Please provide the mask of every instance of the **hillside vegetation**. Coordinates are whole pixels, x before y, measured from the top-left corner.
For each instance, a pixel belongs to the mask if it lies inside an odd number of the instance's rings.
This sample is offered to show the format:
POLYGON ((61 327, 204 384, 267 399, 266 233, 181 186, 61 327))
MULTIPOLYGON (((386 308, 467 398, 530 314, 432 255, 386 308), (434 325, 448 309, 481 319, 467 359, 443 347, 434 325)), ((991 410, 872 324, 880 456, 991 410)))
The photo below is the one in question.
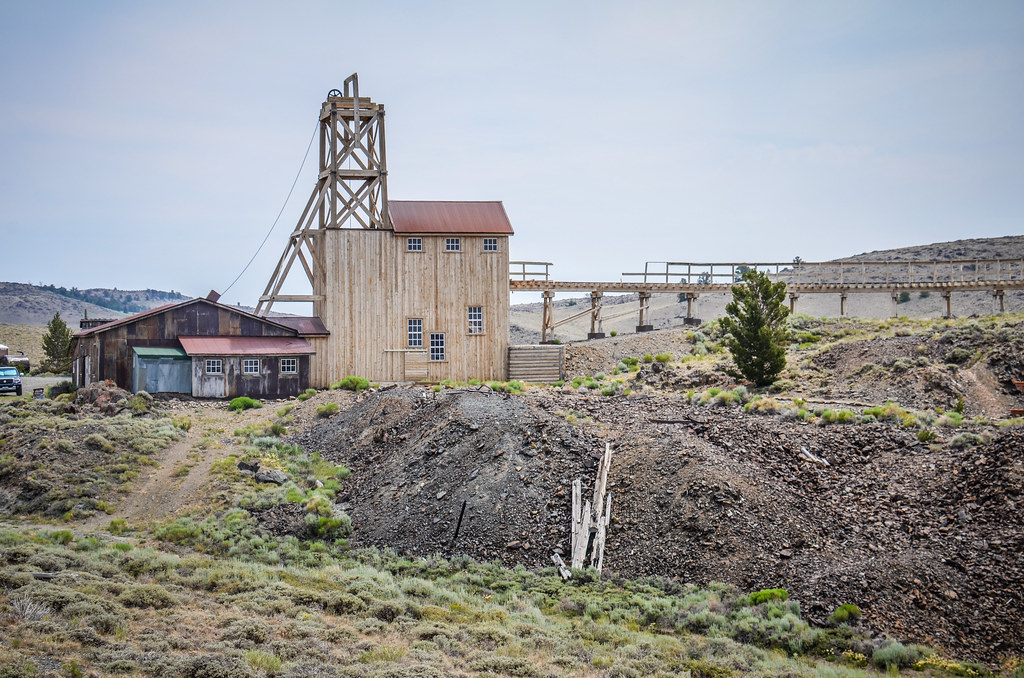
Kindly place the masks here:
POLYGON ((1022 584, 1024 534, 1019 517, 1024 496, 1023 427, 1007 410, 1022 399, 1010 382, 1024 371, 1024 315, 965 320, 836 321, 796 317, 782 380, 762 391, 734 379, 718 325, 613 338, 568 348, 569 381, 554 385, 448 383, 431 387, 325 391, 235 412, 225 402, 133 396, 105 383, 47 402, 8 397, 0 407, 0 676, 702 676, 1023 676, 1024 625, 1013 601, 1022 584), (569 482, 593 483, 597 457, 607 442, 615 449, 608 486, 614 502, 603 575, 580 569, 564 582, 549 557, 569 547, 569 482))

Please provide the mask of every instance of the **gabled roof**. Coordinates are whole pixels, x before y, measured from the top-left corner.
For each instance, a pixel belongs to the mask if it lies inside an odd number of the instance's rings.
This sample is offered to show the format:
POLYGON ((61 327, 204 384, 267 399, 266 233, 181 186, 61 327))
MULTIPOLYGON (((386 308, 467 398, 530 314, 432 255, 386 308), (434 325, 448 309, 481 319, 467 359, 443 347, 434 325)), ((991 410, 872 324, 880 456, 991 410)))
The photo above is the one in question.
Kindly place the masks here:
POLYGON ((310 355, 316 352, 304 339, 294 337, 259 337, 237 336, 216 336, 210 337, 180 336, 178 338, 188 356, 227 355, 310 355))
POLYGON ((75 337, 83 337, 98 333, 172 310, 173 309, 199 303, 206 304, 261 321, 286 330, 295 331, 294 329, 278 322, 249 313, 237 308, 215 302, 202 298, 195 298, 189 300, 168 304, 116 320, 94 327, 83 330, 73 335, 75 337))
POLYGON ((404 201, 388 200, 389 216, 395 233, 422 234, 482 234, 513 235, 513 230, 502 203, 498 201, 404 201))

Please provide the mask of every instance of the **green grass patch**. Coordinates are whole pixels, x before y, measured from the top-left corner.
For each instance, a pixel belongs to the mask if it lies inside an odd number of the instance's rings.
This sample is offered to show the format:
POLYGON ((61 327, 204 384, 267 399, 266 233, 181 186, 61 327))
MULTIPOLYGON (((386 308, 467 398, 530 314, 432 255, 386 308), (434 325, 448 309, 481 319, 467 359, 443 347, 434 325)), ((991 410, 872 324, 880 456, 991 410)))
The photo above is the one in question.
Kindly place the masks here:
POLYGON ((258 408, 262 408, 262 403, 258 400, 243 396, 232 399, 229 404, 228 409, 230 411, 241 411, 249 409, 258 408))

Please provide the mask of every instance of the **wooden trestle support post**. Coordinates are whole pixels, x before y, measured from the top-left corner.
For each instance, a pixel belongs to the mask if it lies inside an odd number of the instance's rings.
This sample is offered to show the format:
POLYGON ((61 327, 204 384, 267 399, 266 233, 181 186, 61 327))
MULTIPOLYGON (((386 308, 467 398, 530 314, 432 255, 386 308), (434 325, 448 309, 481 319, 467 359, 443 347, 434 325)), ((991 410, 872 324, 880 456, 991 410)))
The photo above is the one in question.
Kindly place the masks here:
POLYGON ((639 321, 635 331, 640 332, 644 332, 653 331, 653 324, 648 324, 648 318, 651 293, 646 291, 639 292, 639 321))
POLYGON ((542 317, 542 332, 541 343, 546 343, 553 342, 555 338, 554 333, 555 324, 553 314, 553 307, 554 291, 542 291, 543 302, 542 317))
POLYGON ((384 129, 384 106, 373 102, 367 97, 359 98, 357 73, 344 80, 344 91, 331 90, 319 113, 319 170, 318 179, 271 277, 256 307, 256 315, 267 316, 275 302, 313 302, 313 315, 320 315, 325 295, 315 293, 323 289, 326 272, 319 235, 323 229, 350 228, 387 229, 387 177, 384 129), (283 282, 297 259, 314 292, 306 295, 287 295, 281 293, 283 282))
POLYGON ((998 305, 998 313, 1005 313, 1005 290, 996 288, 992 292, 993 296, 998 305))
POLYGON ((588 339, 599 339, 605 337, 601 316, 603 292, 599 291, 591 291, 591 322, 590 331, 588 335, 588 339))
POLYGON ((687 306, 687 310, 686 319, 691 320, 693 316, 693 304, 694 300, 698 297, 698 293, 688 292, 686 294, 687 306))

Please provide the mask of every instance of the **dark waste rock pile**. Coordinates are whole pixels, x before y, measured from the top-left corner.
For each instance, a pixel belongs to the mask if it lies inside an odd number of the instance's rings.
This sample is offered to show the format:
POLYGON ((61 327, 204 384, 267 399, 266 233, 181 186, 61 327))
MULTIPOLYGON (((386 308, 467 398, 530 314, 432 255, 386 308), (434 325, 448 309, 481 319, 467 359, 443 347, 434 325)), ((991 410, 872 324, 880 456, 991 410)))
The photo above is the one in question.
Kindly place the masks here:
POLYGON ((344 482, 338 500, 354 522, 353 544, 388 547, 418 555, 436 553, 468 553, 479 559, 497 559, 509 564, 548 565, 551 552, 569 549, 570 482, 582 475, 590 485, 604 444, 581 428, 568 424, 563 417, 532 408, 521 400, 483 389, 439 392, 405 389, 366 395, 348 411, 342 412, 296 438, 297 443, 353 470, 344 482), (464 501, 466 506, 457 541, 453 541, 464 501))

